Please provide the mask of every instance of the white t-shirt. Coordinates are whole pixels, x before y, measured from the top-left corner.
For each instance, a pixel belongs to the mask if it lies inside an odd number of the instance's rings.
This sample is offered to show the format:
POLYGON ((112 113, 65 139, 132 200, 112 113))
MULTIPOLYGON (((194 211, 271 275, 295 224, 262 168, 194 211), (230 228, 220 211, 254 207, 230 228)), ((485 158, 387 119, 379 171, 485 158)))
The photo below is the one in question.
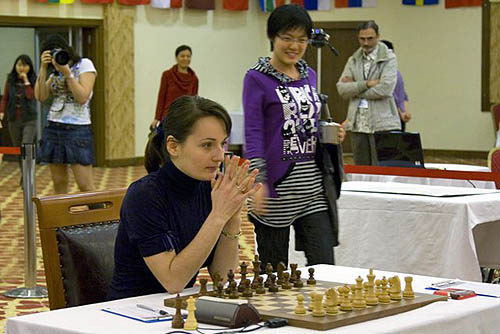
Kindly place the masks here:
MULTIPOLYGON (((51 86, 52 92, 54 98, 48 114, 48 120, 50 121, 68 124, 81 125, 87 125, 91 124, 90 111, 90 101, 93 95, 93 90, 91 93, 88 100, 83 104, 76 102, 70 89, 64 77, 61 73, 55 74, 57 75, 52 74, 52 82, 51 86)), ((87 58, 83 58, 71 67, 71 71, 77 81, 79 81, 79 76, 84 73, 89 72, 93 72, 97 74, 96 70, 91 60, 87 58)))

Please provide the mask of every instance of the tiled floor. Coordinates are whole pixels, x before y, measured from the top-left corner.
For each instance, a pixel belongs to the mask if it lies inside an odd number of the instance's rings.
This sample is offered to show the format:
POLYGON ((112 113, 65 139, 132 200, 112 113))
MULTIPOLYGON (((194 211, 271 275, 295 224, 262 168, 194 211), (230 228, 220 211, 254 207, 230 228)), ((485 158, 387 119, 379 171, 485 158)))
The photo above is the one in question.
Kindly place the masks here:
MULTIPOLYGON (((0 166, 0 208, 1 212, 0 231, 0 334, 4 332, 6 318, 10 317, 48 310, 48 299, 13 299, 2 296, 4 292, 17 287, 22 287, 24 283, 24 231, 22 191, 19 185, 20 176, 17 164, 12 162, 3 162, 0 166)), ((123 168, 94 168, 97 189, 108 189, 126 187, 133 181, 146 174, 142 165, 123 168)), ((240 258, 248 262, 254 255, 253 226, 248 223, 245 212, 242 216, 244 222, 240 258)), ((50 180, 50 173, 47 166, 36 166, 36 177, 37 195, 47 195, 52 193, 52 186, 50 180)), ((429 162, 460 163, 465 164, 486 165, 486 160, 482 159, 473 160, 457 159, 425 159, 429 162)), ((38 246, 37 259, 37 281, 40 286, 45 286, 45 280, 41 249, 38 246)), ((71 192, 78 191, 71 177, 71 192)), ((352 159, 346 156, 345 163, 352 163, 352 159)))

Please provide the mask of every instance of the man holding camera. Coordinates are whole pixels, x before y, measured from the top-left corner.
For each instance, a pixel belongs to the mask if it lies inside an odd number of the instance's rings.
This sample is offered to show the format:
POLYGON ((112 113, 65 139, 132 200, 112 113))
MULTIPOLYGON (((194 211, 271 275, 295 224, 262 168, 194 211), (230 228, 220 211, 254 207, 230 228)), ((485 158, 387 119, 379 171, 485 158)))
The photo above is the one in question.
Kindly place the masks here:
POLYGON ((400 130, 401 126, 396 105, 393 97, 393 93, 397 80, 397 63, 396 56, 382 43, 378 41, 379 36, 378 25, 373 21, 368 21, 361 24, 358 28, 358 36, 360 47, 349 59, 337 83, 337 88, 340 96, 346 99, 350 99, 347 116, 344 124, 346 130, 352 133, 351 140, 354 162, 358 165, 377 165, 377 159, 373 133, 394 130, 400 130))

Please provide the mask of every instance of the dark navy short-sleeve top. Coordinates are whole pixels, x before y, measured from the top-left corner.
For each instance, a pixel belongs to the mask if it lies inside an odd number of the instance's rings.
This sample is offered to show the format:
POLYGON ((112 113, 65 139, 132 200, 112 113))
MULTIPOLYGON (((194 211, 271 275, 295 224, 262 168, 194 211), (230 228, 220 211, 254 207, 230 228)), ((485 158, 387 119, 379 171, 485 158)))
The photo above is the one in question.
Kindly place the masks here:
MULTIPOLYGON (((171 162, 167 162, 161 169, 144 177, 130 185, 123 202, 120 215, 120 222, 115 243, 115 264, 114 273, 110 289, 108 293, 108 299, 116 299, 162 292, 166 291, 144 262, 143 258, 164 252, 174 250, 178 254, 194 239, 212 209, 210 182, 196 180, 184 174, 171 162)), ((213 261, 214 249, 202 266, 207 266, 213 261)), ((198 272, 185 287, 192 287, 196 279, 198 272)))

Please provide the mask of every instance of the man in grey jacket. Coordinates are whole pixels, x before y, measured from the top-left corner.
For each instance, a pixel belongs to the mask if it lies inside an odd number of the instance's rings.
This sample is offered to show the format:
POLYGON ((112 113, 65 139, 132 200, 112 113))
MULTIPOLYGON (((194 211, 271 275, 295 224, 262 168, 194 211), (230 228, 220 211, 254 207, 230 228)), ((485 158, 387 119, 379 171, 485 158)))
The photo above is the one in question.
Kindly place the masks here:
POLYGON ((379 42, 379 27, 374 21, 368 21, 361 24, 358 28, 358 36, 360 47, 349 59, 337 84, 337 88, 340 96, 346 99, 350 99, 346 121, 344 123, 346 131, 351 131, 351 139, 354 163, 358 165, 377 165, 377 160, 373 133, 394 130, 400 130, 401 126, 396 105, 393 97, 393 93, 397 80, 397 63, 396 56, 384 44, 379 42))

